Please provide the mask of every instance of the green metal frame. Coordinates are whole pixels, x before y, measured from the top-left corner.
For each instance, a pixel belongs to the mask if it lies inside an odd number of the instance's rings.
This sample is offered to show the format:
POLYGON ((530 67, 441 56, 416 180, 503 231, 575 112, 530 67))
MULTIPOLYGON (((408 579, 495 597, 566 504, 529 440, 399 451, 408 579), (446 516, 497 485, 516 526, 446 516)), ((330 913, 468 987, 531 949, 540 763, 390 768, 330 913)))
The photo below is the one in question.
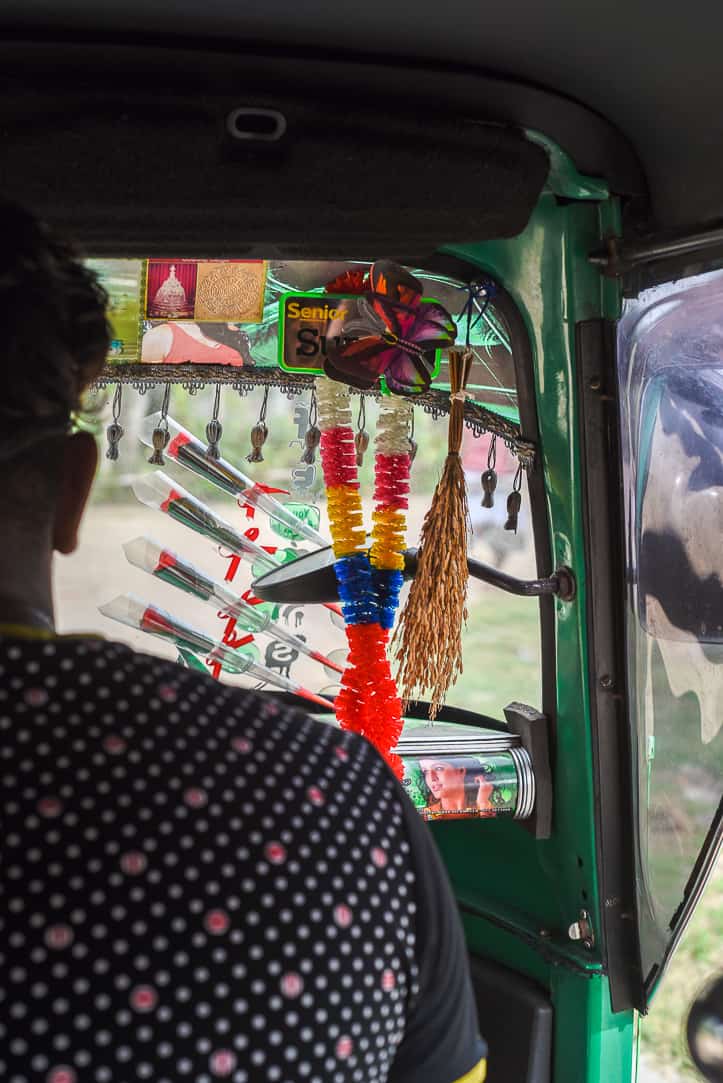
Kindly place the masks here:
POLYGON ((599 929, 600 897, 596 864, 595 776, 590 718, 584 538, 579 449, 579 408, 576 399, 575 324, 583 320, 619 318, 621 298, 617 282, 603 278, 587 258, 606 236, 619 232, 619 208, 602 183, 580 176, 566 157, 556 150, 551 180, 523 234, 511 240, 450 248, 449 252, 481 268, 502 283, 517 304, 528 331, 534 357, 535 389, 554 567, 566 565, 574 570, 579 588, 574 602, 555 602, 556 710, 553 762, 554 790, 554 825, 551 839, 537 842, 515 822, 449 823, 435 827, 435 838, 449 869, 464 918, 470 950, 524 973, 550 991, 555 1011, 554 1083, 598 1083, 602 1079, 630 1081, 634 1072, 635 1020, 633 1011, 613 1013, 598 937, 589 947, 569 939, 568 928, 586 910, 594 933, 599 929))

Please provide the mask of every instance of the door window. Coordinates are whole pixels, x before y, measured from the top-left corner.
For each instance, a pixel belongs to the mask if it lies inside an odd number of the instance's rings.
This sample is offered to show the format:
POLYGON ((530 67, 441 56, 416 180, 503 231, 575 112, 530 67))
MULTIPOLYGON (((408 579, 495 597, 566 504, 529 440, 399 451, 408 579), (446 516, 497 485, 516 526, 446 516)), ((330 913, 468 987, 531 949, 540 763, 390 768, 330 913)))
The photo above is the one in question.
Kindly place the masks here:
POLYGON ((628 653, 631 706, 635 728, 638 827, 638 900, 644 968, 649 972, 677 932, 700 852, 720 845, 720 806, 723 775, 723 274, 717 272, 651 291, 628 304, 620 328, 619 355, 626 525, 627 529, 628 653))

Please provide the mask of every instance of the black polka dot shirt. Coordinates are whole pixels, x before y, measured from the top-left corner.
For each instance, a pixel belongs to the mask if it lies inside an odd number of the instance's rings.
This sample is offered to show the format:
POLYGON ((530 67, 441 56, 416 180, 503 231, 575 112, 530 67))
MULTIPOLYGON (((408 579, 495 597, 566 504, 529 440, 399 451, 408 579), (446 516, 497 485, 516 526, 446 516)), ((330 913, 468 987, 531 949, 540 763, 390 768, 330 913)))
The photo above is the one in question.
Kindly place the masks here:
POLYGON ((2 780, 2 862, 0 876, 0 1079, 14 1083, 210 1083, 225 1079, 240 1083, 449 1083, 463 1076, 481 1080, 484 1046, 479 1038, 459 921, 431 837, 386 766, 367 743, 262 695, 238 692, 192 672, 98 639, 69 637, 46 639, 0 636, 0 773, 2 780))

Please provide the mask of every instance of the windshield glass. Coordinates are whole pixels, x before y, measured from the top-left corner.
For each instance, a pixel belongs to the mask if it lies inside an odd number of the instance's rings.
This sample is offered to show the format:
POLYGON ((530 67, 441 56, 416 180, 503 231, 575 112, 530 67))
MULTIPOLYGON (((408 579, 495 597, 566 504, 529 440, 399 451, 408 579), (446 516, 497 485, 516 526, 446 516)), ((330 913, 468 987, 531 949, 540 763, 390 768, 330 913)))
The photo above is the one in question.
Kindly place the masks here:
POLYGON ((723 387, 723 274, 717 272, 653 290, 628 303, 621 326, 619 347, 629 595, 628 647, 632 705, 637 737, 638 814, 640 820, 639 885, 644 954, 655 955, 655 945, 667 942, 693 868, 719 809, 723 776, 723 387))
MULTIPOLYGON (((291 559, 318 546, 313 533, 329 538, 321 464, 302 461, 312 405, 310 383, 296 389, 279 365, 304 375, 317 366, 322 335, 299 333, 294 314, 312 306, 328 284, 338 278, 340 296, 350 280, 341 276, 366 271, 367 264, 334 262, 178 261, 92 260, 110 294, 114 339, 95 423, 102 446, 101 465, 77 554, 59 560, 55 574, 59 630, 96 631, 165 657, 178 657, 176 647, 100 613, 98 607, 127 592, 159 607, 219 641, 227 630, 222 606, 179 590, 146 567, 164 549, 177 554, 239 596, 248 591, 253 577, 266 571, 262 560, 243 563, 151 505, 138 481, 164 474, 241 532, 251 531, 256 545, 276 548, 274 559, 291 559), (205 444, 218 392, 221 455, 255 483, 274 490, 273 499, 291 503, 310 528, 306 537, 294 534, 258 507, 253 512, 165 455, 165 465, 151 466, 153 418, 166 404, 169 419, 205 444), (220 360, 231 372, 272 377, 271 385, 229 381, 218 386, 203 366, 220 360), (117 442, 118 460, 105 457, 114 397, 123 434, 117 442), (259 461, 247 462, 253 446, 252 431, 262 415, 268 430, 259 461), (142 386, 123 383, 119 400, 113 376, 143 380, 142 386), (303 347, 300 358, 289 352, 288 341, 303 347)), ((464 672, 448 697, 448 703, 500 718, 505 705, 515 699, 540 705, 539 612, 536 599, 515 597, 473 580, 469 592, 469 619, 464 639, 464 672)), ((536 575, 526 481, 517 533, 505 529, 506 503, 519 463, 504 441, 465 430, 462 454, 469 490, 472 537, 469 554, 517 576, 536 575), (493 458, 498 478, 493 507, 483 507, 481 476, 493 458)), ((251 618, 235 627, 239 651, 318 692, 334 693, 339 675, 287 642, 290 634, 333 661, 343 663, 344 638, 339 617, 324 606, 263 606, 256 609, 274 624, 260 633, 251 618)), ((494 302, 474 312, 470 335, 475 361, 469 386, 472 397, 508 420, 517 421, 517 393, 509 332, 494 302)), ((447 419, 416 407, 413 438, 418 446, 412 469, 407 545, 415 546, 447 450, 447 419)), ((355 424, 371 438, 359 474, 367 524, 370 530, 373 492, 373 441, 379 407, 373 396, 354 397, 355 424)), ((470 294, 461 282, 417 269, 426 296, 442 303, 458 321, 470 294)), ((432 387, 448 387, 445 354, 440 355, 432 387)), ((233 684, 256 684, 252 677, 222 675, 233 684)))

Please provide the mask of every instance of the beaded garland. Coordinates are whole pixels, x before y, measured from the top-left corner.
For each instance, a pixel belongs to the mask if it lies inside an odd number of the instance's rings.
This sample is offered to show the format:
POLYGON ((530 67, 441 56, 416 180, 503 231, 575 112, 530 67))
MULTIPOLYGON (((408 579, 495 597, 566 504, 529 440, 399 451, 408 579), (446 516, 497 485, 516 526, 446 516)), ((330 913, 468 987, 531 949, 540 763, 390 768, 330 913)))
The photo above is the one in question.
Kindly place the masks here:
POLYGON ((321 455, 337 578, 349 649, 348 661, 336 702, 336 713, 341 727, 360 733, 373 743, 401 779, 403 762, 392 752, 402 731, 402 706, 390 668, 387 647, 403 580, 403 555, 409 487, 409 452, 408 431, 412 408, 406 401, 394 396, 385 397, 381 406, 375 445, 375 477, 372 543, 368 553, 357 469, 349 387, 322 377, 317 384, 321 455))

